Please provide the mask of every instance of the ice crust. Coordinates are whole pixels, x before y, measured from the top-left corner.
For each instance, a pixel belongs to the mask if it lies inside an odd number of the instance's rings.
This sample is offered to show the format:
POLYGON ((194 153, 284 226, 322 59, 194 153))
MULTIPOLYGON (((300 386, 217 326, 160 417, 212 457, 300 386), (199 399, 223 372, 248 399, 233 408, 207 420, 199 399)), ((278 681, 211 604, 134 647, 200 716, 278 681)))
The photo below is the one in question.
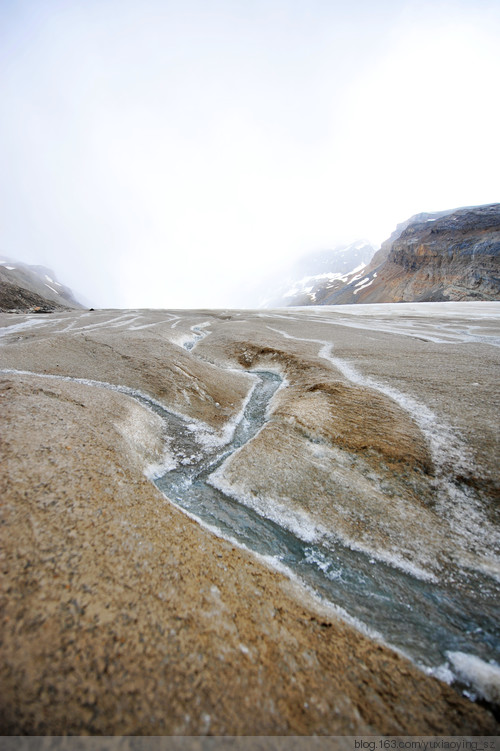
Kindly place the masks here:
POLYGON ((471 686, 478 696, 494 704, 500 704, 500 666, 495 663, 488 663, 474 655, 458 651, 447 652, 447 656, 452 664, 458 679, 471 686))

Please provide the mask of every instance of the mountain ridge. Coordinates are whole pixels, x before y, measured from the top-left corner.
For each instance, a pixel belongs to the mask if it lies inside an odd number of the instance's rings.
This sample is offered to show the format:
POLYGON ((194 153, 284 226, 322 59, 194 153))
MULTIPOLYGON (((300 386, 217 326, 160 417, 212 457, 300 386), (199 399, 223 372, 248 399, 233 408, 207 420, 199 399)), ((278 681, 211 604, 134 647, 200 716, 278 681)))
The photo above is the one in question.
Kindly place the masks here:
POLYGON ((52 270, 41 265, 31 265, 1 256, 0 261, 0 311, 14 311, 49 312, 62 309, 80 309, 85 307, 76 300, 71 289, 58 282, 55 274, 52 270))
POLYGON ((365 267, 370 261, 377 248, 365 239, 357 239, 350 243, 338 245, 333 249, 314 251, 299 258, 289 270, 285 279, 275 283, 267 294, 267 300, 261 305, 265 307, 320 304, 319 300, 332 283, 338 280, 345 281, 354 273, 365 267))
MULTIPOLYGON (((316 296, 315 304, 327 305, 369 303, 493 300, 500 300, 500 203, 430 213, 422 212, 397 225, 396 229, 375 254, 363 273, 348 280, 336 280, 329 288, 323 287, 316 296)), ((312 304, 304 300, 301 304, 312 304)))

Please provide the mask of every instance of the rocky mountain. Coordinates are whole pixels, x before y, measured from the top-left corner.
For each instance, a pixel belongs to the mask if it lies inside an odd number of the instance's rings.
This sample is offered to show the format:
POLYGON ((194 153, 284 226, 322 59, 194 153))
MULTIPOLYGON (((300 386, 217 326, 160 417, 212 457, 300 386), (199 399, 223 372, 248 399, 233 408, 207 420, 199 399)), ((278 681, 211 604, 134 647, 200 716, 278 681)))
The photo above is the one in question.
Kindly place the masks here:
MULTIPOLYGON (((391 237, 385 241, 368 266, 346 280, 339 279, 317 291, 314 304, 331 304, 438 301, 500 300, 500 203, 433 213, 421 213, 398 225, 391 237)), ((299 304, 311 304, 304 301, 299 304)))
POLYGON ((289 270, 287 274, 279 280, 273 280, 269 283, 265 301, 260 304, 264 307, 318 304, 322 304, 324 296, 335 282, 339 281, 343 284, 347 283, 353 275, 363 269, 370 261, 375 252, 376 248, 366 240, 358 240, 348 245, 340 245, 333 249, 314 252, 305 255, 297 260, 289 270))
POLYGON ((54 272, 42 266, 25 264, 2 257, 0 261, 0 311, 13 311, 50 312, 54 310, 71 308, 72 309, 83 308, 81 304, 76 301, 71 290, 57 281, 54 272))

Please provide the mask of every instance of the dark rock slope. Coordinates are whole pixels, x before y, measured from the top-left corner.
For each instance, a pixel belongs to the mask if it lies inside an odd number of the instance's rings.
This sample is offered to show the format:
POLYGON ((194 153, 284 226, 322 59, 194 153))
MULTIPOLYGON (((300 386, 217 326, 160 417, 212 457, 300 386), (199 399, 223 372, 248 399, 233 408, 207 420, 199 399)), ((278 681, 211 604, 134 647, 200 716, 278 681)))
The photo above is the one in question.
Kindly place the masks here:
POLYGON ((321 304, 336 304, 437 301, 500 300, 500 203, 431 214, 418 214, 400 225, 374 256, 369 266, 346 283, 339 282, 330 288, 321 300, 321 304))
POLYGON ((58 282, 53 271, 44 267, 25 264, 4 258, 0 258, 0 310, 5 311, 36 312, 48 312, 60 309, 73 309, 83 307, 75 299, 71 290, 58 282))

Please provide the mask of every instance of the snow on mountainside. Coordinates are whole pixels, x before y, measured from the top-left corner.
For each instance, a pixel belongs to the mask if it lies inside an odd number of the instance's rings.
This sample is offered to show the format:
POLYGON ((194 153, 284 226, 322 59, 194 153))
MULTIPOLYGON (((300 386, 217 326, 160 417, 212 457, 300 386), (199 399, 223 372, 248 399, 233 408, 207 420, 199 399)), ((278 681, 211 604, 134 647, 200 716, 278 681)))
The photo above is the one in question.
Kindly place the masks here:
POLYGON ((302 278, 285 293, 284 305, 326 305, 372 303, 442 301, 500 300, 500 203, 429 213, 420 213, 397 225, 396 229, 369 261, 348 273, 327 273, 302 278))
POLYGON ((296 261, 285 277, 270 285, 265 301, 261 302, 261 307, 320 304, 325 293, 335 282, 347 284, 370 262, 376 248, 366 240, 358 240, 348 245, 343 245, 331 250, 320 251, 307 254, 296 261))
POLYGON ((361 279, 351 279, 347 284, 335 282, 318 303, 330 304, 487 300, 500 300, 500 203, 427 214, 418 214, 398 225, 395 231, 374 256, 361 279))
POLYGON ((13 310, 41 312, 49 312, 56 309, 67 308, 83 308, 81 304, 76 301, 71 290, 57 281, 53 271, 42 266, 25 264, 5 257, 0 257, 0 310, 13 310))

